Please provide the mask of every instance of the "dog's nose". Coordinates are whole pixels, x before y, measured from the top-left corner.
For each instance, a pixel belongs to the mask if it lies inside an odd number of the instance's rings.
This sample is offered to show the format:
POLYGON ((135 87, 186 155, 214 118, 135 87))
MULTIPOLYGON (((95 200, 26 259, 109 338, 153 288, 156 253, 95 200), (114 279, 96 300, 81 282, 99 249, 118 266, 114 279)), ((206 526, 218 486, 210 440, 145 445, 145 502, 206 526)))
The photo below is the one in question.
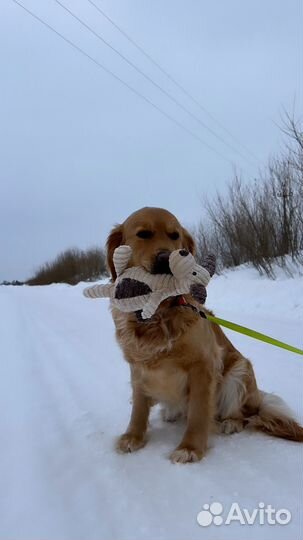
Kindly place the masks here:
POLYGON ((165 250, 158 252, 158 253, 155 257, 153 265, 151 271, 152 274, 171 274, 171 271, 169 265, 169 261, 170 251, 166 250, 165 250))
POLYGON ((168 262, 169 256, 170 256, 170 252, 167 250, 163 251, 162 251, 157 254, 156 259, 159 263, 168 262))

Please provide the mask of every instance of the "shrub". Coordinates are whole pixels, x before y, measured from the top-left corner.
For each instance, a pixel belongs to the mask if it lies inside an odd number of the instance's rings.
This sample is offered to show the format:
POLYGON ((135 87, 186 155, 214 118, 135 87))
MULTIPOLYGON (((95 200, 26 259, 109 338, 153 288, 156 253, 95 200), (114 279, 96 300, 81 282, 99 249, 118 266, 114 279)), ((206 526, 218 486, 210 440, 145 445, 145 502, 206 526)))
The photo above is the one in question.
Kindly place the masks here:
POLYGON ((53 283, 67 283, 73 285, 81 281, 92 281, 97 279, 106 274, 105 255, 103 249, 97 247, 93 247, 85 251, 75 248, 67 250, 57 256, 54 261, 42 265, 36 272, 32 278, 27 281, 27 285, 47 285, 53 283))

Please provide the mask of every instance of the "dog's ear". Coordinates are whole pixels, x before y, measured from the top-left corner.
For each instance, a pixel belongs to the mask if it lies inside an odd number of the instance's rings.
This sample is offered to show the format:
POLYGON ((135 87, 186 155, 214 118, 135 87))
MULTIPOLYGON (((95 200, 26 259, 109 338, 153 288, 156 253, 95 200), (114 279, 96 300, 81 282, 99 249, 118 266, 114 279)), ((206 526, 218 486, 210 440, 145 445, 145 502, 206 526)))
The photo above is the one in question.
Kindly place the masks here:
POLYGON ((106 243, 107 253, 107 266, 110 271, 113 280, 115 280, 117 276, 116 273, 113 261, 113 256, 115 249, 121 245, 123 240, 123 229, 122 225, 117 224, 112 230, 109 235, 106 243))
POLYGON ((184 228, 182 228, 183 243, 183 247, 188 250, 191 254, 195 255, 196 251, 195 241, 194 240, 191 234, 184 228))

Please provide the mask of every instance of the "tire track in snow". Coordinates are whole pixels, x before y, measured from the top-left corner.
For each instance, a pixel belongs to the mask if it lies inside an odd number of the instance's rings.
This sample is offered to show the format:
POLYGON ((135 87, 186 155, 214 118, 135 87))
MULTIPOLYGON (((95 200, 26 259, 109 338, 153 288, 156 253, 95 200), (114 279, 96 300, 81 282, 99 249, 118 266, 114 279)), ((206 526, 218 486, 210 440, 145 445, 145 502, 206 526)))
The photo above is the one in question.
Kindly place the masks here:
POLYGON ((10 298, 10 309, 7 313, 7 342, 4 348, 11 349, 11 335, 15 335, 15 350, 10 352, 11 358, 16 360, 6 378, 7 388, 15 388, 20 406, 16 407, 15 402, 16 396, 11 396, 11 401, 2 393, 3 403, 10 411, 14 411, 16 428, 9 436, 10 446, 5 454, 17 453, 14 457, 15 467, 13 477, 8 462, 6 476, 3 481, 10 489, 11 493, 6 497, 6 507, 16 506, 12 518, 6 520, 5 504, 0 527, 0 533, 6 535, 13 531, 24 536, 24 530, 33 538, 44 537, 45 533, 69 540, 72 533, 75 538, 85 539, 90 530, 92 539, 94 532, 102 527, 100 512, 108 514, 106 507, 110 510, 111 502, 104 482, 107 476, 103 473, 101 482, 97 471, 102 465, 102 453, 96 451, 96 440, 92 437, 96 432, 96 425, 84 406, 85 396, 81 395, 80 386, 74 383, 80 372, 66 371, 66 358, 73 354, 78 355, 76 351, 69 352, 70 343, 66 345, 62 336, 50 323, 43 324, 39 310, 35 312, 35 304, 31 305, 31 311, 27 310, 27 302, 10 298), (49 518, 40 531, 35 523, 30 523, 26 516, 35 514, 34 501, 41 504, 49 509, 49 518), (26 503, 27 490, 30 492, 30 505, 26 503), (16 371, 19 375, 17 387, 15 375, 16 371))

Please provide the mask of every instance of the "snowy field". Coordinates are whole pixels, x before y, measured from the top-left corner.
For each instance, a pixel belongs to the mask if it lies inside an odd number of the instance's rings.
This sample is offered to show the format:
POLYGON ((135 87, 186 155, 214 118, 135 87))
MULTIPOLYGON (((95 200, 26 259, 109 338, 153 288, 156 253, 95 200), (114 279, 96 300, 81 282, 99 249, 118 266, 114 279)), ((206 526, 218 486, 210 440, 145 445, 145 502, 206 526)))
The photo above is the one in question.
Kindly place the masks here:
MULTIPOLYGON (((167 456, 180 440, 183 426, 163 424, 157 408, 152 412, 149 444, 136 454, 118 456, 113 449, 116 436, 126 429, 130 411, 130 389, 128 368, 114 339, 114 330, 106 300, 89 300, 82 297, 83 284, 74 287, 60 285, 45 287, 0 287, 0 350, 1 360, 0 393, 1 412, 0 421, 1 445, 0 478, 0 540, 230 540, 302 540, 303 472, 303 446, 252 432, 213 437, 208 455, 199 464, 172 465, 167 456), (196 522, 203 505, 218 502, 223 505, 223 520, 234 502, 251 511, 261 503, 291 512, 291 521, 286 525, 260 524, 257 517, 254 525, 233 523, 202 527, 196 522)), ((254 269, 240 268, 213 279, 208 289, 208 305, 217 315, 251 327, 302 348, 303 344, 303 277, 298 269, 293 279, 281 272, 275 281, 259 277, 254 269)), ((283 397, 302 421, 303 357, 285 351, 234 333, 227 332, 241 351, 253 361, 260 387, 283 397)))

